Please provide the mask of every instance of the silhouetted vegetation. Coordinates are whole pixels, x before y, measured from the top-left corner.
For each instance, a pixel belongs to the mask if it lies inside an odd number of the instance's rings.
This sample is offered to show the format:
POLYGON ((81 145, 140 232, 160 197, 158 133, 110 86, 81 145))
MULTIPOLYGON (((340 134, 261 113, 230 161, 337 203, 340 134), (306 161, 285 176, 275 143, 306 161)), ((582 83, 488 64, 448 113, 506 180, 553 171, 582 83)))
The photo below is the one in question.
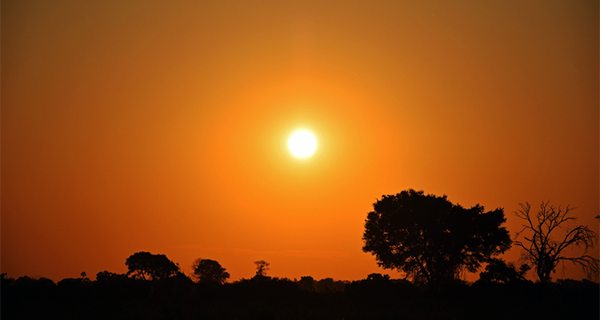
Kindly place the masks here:
POLYGON ((155 255, 148 252, 137 252, 126 259, 126 264, 129 270, 127 275, 135 278, 155 280, 159 280, 174 276, 179 273, 180 267, 171 261, 164 255, 159 254, 155 255))
MULTIPOLYGON (((403 270, 409 279, 391 279, 388 274, 373 273, 358 281, 342 281, 329 278, 317 280, 310 276, 303 276, 299 280, 266 276, 270 264, 263 260, 256 261, 256 274, 251 278, 227 283, 230 274, 216 260, 198 259, 192 263, 194 281, 179 270, 179 265, 160 253, 136 252, 125 260, 128 271, 125 275, 101 270, 92 281, 83 271, 80 278, 67 278, 56 283, 46 278, 20 277, 14 280, 3 273, 1 279, 2 319, 317 319, 599 319, 600 284, 591 281, 559 280, 553 283, 543 271, 537 284, 524 277, 531 267, 527 264, 516 265, 494 257, 508 249, 511 243, 508 233, 502 225, 505 221, 502 208, 487 212, 480 205, 467 209, 451 203, 444 197, 426 195, 421 191, 408 190, 394 196, 385 196, 374 204, 374 212, 369 213, 365 226, 364 250, 375 254, 381 266, 403 270), (467 283, 458 276, 463 270, 474 271, 484 263, 485 269, 476 283, 467 283)), ((567 214, 571 208, 563 211, 544 204, 535 224, 529 213, 529 206, 523 206, 521 214, 530 224, 523 229, 533 231, 535 235, 524 237, 533 247, 518 242, 530 255, 539 276, 541 266, 556 266, 556 261, 569 260, 560 255, 565 246, 581 244, 587 246, 596 238, 587 227, 580 226, 566 230, 565 242, 554 242, 549 235, 564 222, 572 220, 567 214)))
POLYGON ((546 283, 550 281, 552 273, 556 271, 557 265, 561 262, 571 262, 584 270, 589 278, 597 279, 599 271, 599 261, 587 253, 589 248, 593 247, 598 238, 597 234, 585 225, 569 226, 568 223, 577 219, 569 214, 574 208, 568 206, 563 210, 560 206, 557 208, 543 201, 538 212, 535 216, 531 213, 530 203, 520 204, 520 208, 514 215, 524 220, 523 229, 517 233, 517 238, 522 235, 523 241, 515 241, 515 245, 523 248, 523 259, 532 264, 541 283, 546 283), (564 251, 574 246, 585 248, 584 254, 577 256, 568 256, 564 251), (557 234, 562 230, 565 234, 557 234))
POLYGON ((266 272, 267 270, 268 272, 270 263, 267 262, 263 260, 259 260, 254 262, 256 266, 256 277, 266 277, 266 272))
POLYGON ((502 208, 484 213, 484 207, 477 205, 469 209, 453 204, 444 196, 425 195, 423 191, 416 191, 411 189, 395 195, 384 196, 374 204, 374 211, 369 213, 365 225, 363 250, 375 255, 379 265, 385 268, 402 270, 417 283, 425 283, 435 288, 454 282, 465 269, 474 273, 484 262, 488 262, 494 256, 504 252, 510 248, 511 240, 505 227, 500 226, 506 221, 502 208))
POLYGON ((197 259, 192 266, 194 274, 198 281, 199 282, 209 284, 211 283, 216 284, 223 284, 230 276, 228 272, 216 261, 208 259, 197 259))
POLYGON ((523 282, 527 281, 525 275, 530 268, 530 266, 526 264, 521 265, 518 270, 513 263, 507 263, 501 259, 492 259, 488 264, 485 269, 485 271, 480 273, 480 279, 477 281, 482 282, 502 283, 504 284, 508 283, 523 282))
POLYGON ((64 279, 56 284, 51 279, 22 277, 14 279, 2 275, 2 319, 598 319, 599 284, 590 281, 560 280, 543 287, 528 281, 510 281, 506 283, 485 281, 468 284, 459 280, 438 291, 433 291, 424 286, 416 285, 409 281, 378 274, 370 274, 366 279, 352 282, 329 279, 313 280, 312 290, 306 277, 300 280, 273 278, 267 280, 245 279, 221 285, 197 283, 180 273, 174 276, 157 280, 148 280, 101 272, 96 280, 85 281, 81 278, 64 279))

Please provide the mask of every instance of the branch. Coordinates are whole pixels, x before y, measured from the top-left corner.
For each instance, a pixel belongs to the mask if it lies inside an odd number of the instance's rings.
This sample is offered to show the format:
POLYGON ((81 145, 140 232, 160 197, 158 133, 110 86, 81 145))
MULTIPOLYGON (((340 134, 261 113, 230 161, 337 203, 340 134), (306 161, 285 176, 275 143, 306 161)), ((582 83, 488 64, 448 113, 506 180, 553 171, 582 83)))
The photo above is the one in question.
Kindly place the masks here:
POLYGON ((580 225, 573 228, 563 227, 567 222, 577 220, 576 217, 569 216, 572 210, 577 208, 567 205, 564 210, 558 205, 558 209, 547 202, 542 202, 536 216, 537 221, 533 221, 530 211, 531 207, 528 202, 519 204, 521 208, 515 213, 516 216, 527 221, 521 230, 516 233, 514 245, 521 247, 523 249, 522 258, 533 262, 540 277, 544 276, 555 269, 559 262, 562 262, 564 267, 564 261, 569 261, 578 266, 582 267, 589 277, 600 273, 599 260, 587 255, 588 249, 593 246, 598 236, 595 232, 591 230, 586 226, 580 225), (574 245, 579 247, 583 246, 585 250, 584 254, 578 257, 564 257, 564 251, 574 245), (557 228, 563 229, 566 233, 560 242, 553 241, 552 237, 557 228), (521 241, 516 240, 527 230, 531 230, 533 233, 532 237, 523 236, 524 241, 529 241, 528 247, 521 241))
POLYGON ((584 271, 589 279, 596 278, 600 273, 600 268, 599 266, 600 260, 588 255, 582 255, 584 256, 573 258, 559 257, 558 260, 569 261, 575 264, 580 266, 584 271))
POLYGON ((514 245, 516 245, 522 248, 523 249, 532 256, 535 256, 531 249, 530 248, 526 248, 522 242, 520 241, 516 241, 515 240, 514 245))
POLYGON ((569 231, 565 236, 563 240, 558 247, 556 254, 557 256, 561 251, 574 244, 574 245, 580 246, 582 242, 585 247, 585 253, 587 253, 588 248, 593 246, 594 240, 598 237, 595 233, 586 226, 582 226, 580 225, 569 231))

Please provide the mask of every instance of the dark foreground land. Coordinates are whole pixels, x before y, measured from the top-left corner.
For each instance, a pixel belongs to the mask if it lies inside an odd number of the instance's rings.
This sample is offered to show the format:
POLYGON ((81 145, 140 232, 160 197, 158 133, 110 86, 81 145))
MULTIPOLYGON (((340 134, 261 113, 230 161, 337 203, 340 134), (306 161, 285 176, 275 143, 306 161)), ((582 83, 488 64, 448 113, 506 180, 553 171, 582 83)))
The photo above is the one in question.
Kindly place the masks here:
POLYGON ((588 281, 563 280, 544 287, 528 282, 504 284, 490 283, 477 283, 470 285, 459 283, 438 291, 417 287, 408 281, 383 279, 342 282, 306 283, 284 279, 251 279, 223 285, 207 285, 194 283, 184 275, 159 281, 136 280, 125 277, 115 277, 94 281, 86 279, 65 279, 56 284, 48 279, 32 279, 25 276, 16 280, 2 278, 2 319, 347 319, 599 319, 599 305, 600 293, 598 284, 588 281))

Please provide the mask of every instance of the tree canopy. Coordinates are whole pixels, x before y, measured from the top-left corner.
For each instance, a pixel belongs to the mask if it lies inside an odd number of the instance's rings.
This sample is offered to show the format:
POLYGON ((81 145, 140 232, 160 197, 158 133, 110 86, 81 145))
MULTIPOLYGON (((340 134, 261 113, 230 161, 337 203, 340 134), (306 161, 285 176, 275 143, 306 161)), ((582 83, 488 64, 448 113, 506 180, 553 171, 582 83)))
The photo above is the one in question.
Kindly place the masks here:
POLYGON ((428 283, 433 287, 437 287, 451 280, 459 278, 464 269, 474 273, 482 263, 510 248, 511 242, 508 231, 501 225, 506 221, 502 208, 486 212, 483 206, 477 205, 469 209, 451 203, 446 196, 425 195, 423 191, 409 189, 395 195, 385 195, 374 203, 374 211, 369 213, 365 223, 365 230, 363 236, 364 243, 363 251, 374 254, 379 265, 385 268, 403 271, 416 282, 428 283))
POLYGON ((148 252, 137 252, 126 259, 126 264, 128 268, 127 276, 133 276, 134 278, 138 278, 150 280, 158 280, 167 278, 178 274, 180 269, 179 266, 170 260, 163 254, 152 254, 148 252))

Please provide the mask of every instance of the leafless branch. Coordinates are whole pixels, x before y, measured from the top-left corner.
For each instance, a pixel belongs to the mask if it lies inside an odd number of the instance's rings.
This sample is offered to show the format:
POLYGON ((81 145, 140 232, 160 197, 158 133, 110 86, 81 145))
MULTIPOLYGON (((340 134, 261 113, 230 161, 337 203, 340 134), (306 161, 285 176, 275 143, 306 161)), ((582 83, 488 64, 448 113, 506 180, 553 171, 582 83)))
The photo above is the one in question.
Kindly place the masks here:
POLYGON ((522 259, 532 262, 541 282, 546 282, 550 280, 550 275, 555 269, 559 262, 563 262, 568 261, 583 269, 589 278, 596 277, 600 273, 598 260, 587 254, 588 249, 593 247, 598 238, 597 234, 586 226, 580 225, 573 227, 568 227, 568 223, 577 219, 569 214, 577 208, 568 206, 563 210, 561 206, 555 207, 548 202, 541 203, 539 210, 535 216, 531 216, 531 207, 529 203, 519 203, 520 209, 513 214, 525 221, 521 230, 516 233, 514 244, 523 249, 522 259), (585 251, 580 257, 567 257, 564 252, 568 248, 583 247, 585 251), (553 240, 557 229, 565 230, 565 236, 558 242, 553 240), (521 235, 524 240, 517 240, 521 235), (525 237, 524 233, 530 235, 525 237))

